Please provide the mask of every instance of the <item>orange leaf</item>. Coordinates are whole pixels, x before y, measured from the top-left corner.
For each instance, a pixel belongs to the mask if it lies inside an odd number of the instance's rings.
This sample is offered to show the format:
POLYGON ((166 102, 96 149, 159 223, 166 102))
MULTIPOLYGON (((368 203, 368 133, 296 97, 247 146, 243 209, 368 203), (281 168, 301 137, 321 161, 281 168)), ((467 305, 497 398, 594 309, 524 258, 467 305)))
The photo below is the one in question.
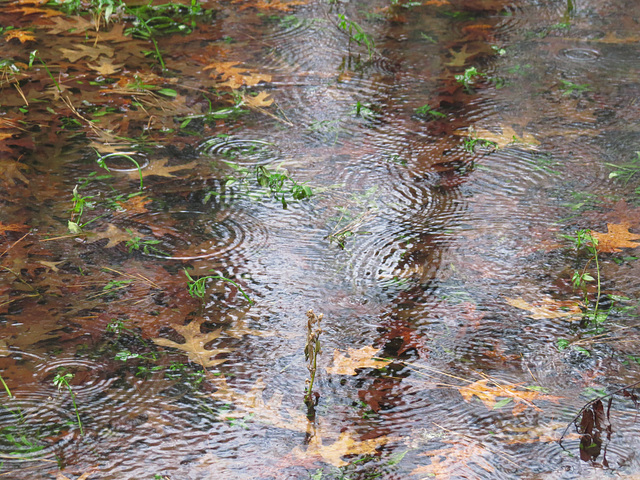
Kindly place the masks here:
POLYGON ((618 224, 607 224, 608 234, 591 231, 591 234, 597 241, 596 249, 600 252, 604 252, 608 253, 615 252, 620 252, 622 248, 634 248, 640 246, 640 243, 631 242, 631 240, 639 240, 640 236, 629 232, 630 224, 625 222, 618 224))
POLYGON ((262 91, 256 96, 244 95, 243 99, 248 105, 259 108, 260 107, 267 107, 273 104, 274 101, 266 92, 262 91))
POLYGON ((11 30, 5 33, 6 42, 8 42, 13 39, 18 39, 22 43, 30 41, 36 41, 34 34, 32 32, 24 30, 11 30))

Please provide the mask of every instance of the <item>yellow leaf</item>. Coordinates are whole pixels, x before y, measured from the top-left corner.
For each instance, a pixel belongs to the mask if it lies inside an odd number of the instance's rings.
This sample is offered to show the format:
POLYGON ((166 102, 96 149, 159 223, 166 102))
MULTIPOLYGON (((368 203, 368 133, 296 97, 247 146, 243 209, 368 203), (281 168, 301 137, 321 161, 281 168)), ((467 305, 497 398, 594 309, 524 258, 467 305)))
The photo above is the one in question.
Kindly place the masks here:
POLYGON ((19 171, 28 169, 28 166, 21 163, 17 161, 7 160, 0 160, 0 178, 5 184, 9 184, 16 185, 16 179, 26 184, 29 184, 29 180, 19 171))
POLYGON ((503 385, 486 377, 471 384, 457 388, 465 401, 470 403, 474 395, 481 400, 488 409, 493 409, 499 397, 512 400, 515 404, 512 410, 513 415, 517 415, 521 413, 528 407, 538 411, 542 410, 532 402, 541 400, 557 402, 561 397, 558 397, 544 394, 538 391, 525 389, 518 389, 519 385, 515 384, 503 385), (487 384, 491 381, 491 385, 487 384))
MULTIPOLYGON (((186 164, 173 166, 167 166, 168 160, 167 159, 155 162, 151 162, 149 166, 141 170, 143 177, 151 176, 155 175, 165 177, 176 177, 173 173, 179 171, 187 169, 192 169, 198 164, 195 160, 186 164)), ((128 176, 135 178, 139 178, 139 173, 137 169, 128 171, 128 176)))
POLYGON ((453 59, 444 65, 451 66, 460 66, 460 67, 465 65, 468 58, 473 57, 477 53, 471 53, 467 52, 467 45, 464 45, 459 52, 449 49, 449 53, 452 55, 453 59))
POLYGON ((431 464, 415 468, 410 475, 426 474, 430 477, 439 478, 477 478, 477 474, 469 464, 472 463, 480 467, 490 473, 496 469, 483 457, 494 455, 491 451, 484 447, 480 443, 464 437, 457 440, 444 440, 444 443, 450 444, 451 446, 427 452, 419 455, 431 457, 431 464))
POLYGON ((535 305, 526 302, 521 296, 516 299, 506 298, 508 304, 517 308, 531 312, 528 316, 534 319, 553 318, 559 318, 583 314, 578 304, 574 302, 560 302, 549 299, 544 299, 535 305))
POLYGON ((24 30, 11 30, 5 33, 6 42, 8 42, 13 39, 18 39, 22 43, 30 41, 36 41, 34 34, 32 32, 24 30))
POLYGON ((243 99, 247 104, 251 106, 260 108, 261 107, 267 107, 273 104, 274 100, 268 96, 270 95, 263 91, 258 94, 257 96, 243 95, 243 99))
POLYGON ((184 337, 185 343, 179 343, 163 338, 154 338, 152 339, 157 345, 179 349, 186 354, 191 361, 200 365, 206 368, 220 364, 227 360, 222 359, 213 359, 212 357, 221 353, 227 353, 233 350, 225 348, 220 348, 211 350, 205 349, 205 346, 220 336, 222 329, 218 329, 207 333, 202 333, 201 328, 204 319, 191 321, 188 325, 170 324, 171 327, 184 337))
POLYGON ((81 58, 88 57, 95 62, 101 54, 111 58, 114 54, 114 50, 112 48, 105 46, 94 47, 81 44, 72 49, 64 48, 59 48, 59 50, 65 58, 69 59, 71 62, 75 62, 81 58))
POLYGON ((502 133, 498 134, 486 129, 475 129, 466 131, 458 130, 454 132, 458 135, 470 137, 495 142, 498 148, 503 148, 512 144, 516 144, 521 148, 529 150, 536 149, 540 142, 537 141, 534 136, 528 133, 524 133, 520 137, 511 126, 501 126, 502 133))
POLYGON ((337 441, 330 445, 324 445, 320 433, 315 434, 311 439, 306 450, 302 451, 298 448, 293 450, 294 455, 305 458, 312 457, 321 457, 325 462, 337 467, 341 467, 349 464, 349 462, 343 460, 342 457, 350 455, 370 455, 375 454, 378 447, 388 442, 388 438, 382 437, 360 441, 354 439, 353 435, 349 430, 341 433, 337 441))
POLYGON ((294 0, 287 2, 283 2, 280 0, 255 0, 247 2, 244 0, 234 0, 233 4, 234 3, 246 3, 240 7, 240 11, 249 8, 265 9, 276 10, 286 12, 290 11, 293 6, 300 5, 304 5, 308 3, 306 1, 298 0, 294 0))
POLYGON ((377 369, 382 368, 391 363, 391 360, 377 359, 374 355, 380 350, 372 346, 368 346, 361 349, 348 349, 348 356, 345 356, 337 350, 334 351, 333 366, 327 369, 328 374, 345 375, 357 375, 356 369, 371 368, 377 369))
POLYGON ((591 231, 591 234, 597 241, 596 249, 600 252, 604 252, 608 253, 615 252, 620 252, 622 248, 634 248, 640 246, 640 243, 632 242, 630 240, 639 240, 640 236, 629 232, 630 224, 625 222, 620 224, 607 224, 608 234, 591 231))

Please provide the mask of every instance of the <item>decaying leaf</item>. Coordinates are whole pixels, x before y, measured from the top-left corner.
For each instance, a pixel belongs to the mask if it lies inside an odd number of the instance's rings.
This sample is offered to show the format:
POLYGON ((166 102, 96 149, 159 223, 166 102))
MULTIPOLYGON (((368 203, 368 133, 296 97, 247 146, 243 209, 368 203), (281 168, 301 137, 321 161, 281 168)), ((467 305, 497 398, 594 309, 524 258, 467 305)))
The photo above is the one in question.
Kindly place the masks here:
MULTIPOLYGON (((96 472, 98 470, 95 468, 90 468, 92 469, 88 470, 81 475, 75 480, 88 480, 90 475, 96 472)), ((57 480, 73 480, 60 472, 58 472, 56 479, 57 480)))
POLYGON ((500 134, 482 128, 470 130, 456 130, 454 133, 458 135, 476 138, 493 142, 495 142, 498 148, 503 148, 512 144, 517 144, 519 148, 530 150, 538 149, 537 148, 540 142, 536 140, 534 136, 529 133, 524 132, 522 136, 518 135, 514 129, 510 126, 501 126, 502 133, 500 134))
POLYGON ((630 223, 622 223, 620 224, 607 224, 608 231, 606 234, 593 231, 591 231, 591 234, 597 241, 596 249, 600 252, 607 253, 620 252, 622 248, 634 248, 640 246, 640 243, 630 241, 633 240, 640 240, 640 235, 629 233, 630 223))
POLYGON ((334 354, 332 367, 327 368, 328 374, 345 375, 357 375, 356 369, 370 368, 379 369, 385 367, 393 361, 374 357, 379 350, 371 346, 367 346, 360 349, 354 349, 348 348, 348 356, 344 355, 337 350, 334 351, 334 354))
POLYGON ((249 8, 255 8, 261 10, 275 10, 279 11, 286 12, 290 11, 293 6, 300 5, 304 5, 308 2, 301 0, 293 0, 286 2, 279 0, 252 0, 248 1, 244 0, 234 0, 233 4, 234 3, 243 3, 239 10, 243 10, 249 8))
POLYGON ((7 184, 16 185, 18 180, 26 184, 29 184, 29 180, 21 173, 21 170, 25 170, 29 167, 17 161, 7 160, 0 160, 0 179, 3 183, 7 184))
POLYGON ((299 458, 318 457, 322 458, 325 462, 337 467, 341 467, 349 464, 349 462, 343 460, 342 457, 353 455, 372 455, 376 453, 377 448, 385 444, 390 440, 386 437, 382 437, 360 441, 354 438, 353 433, 347 430, 341 433, 337 441, 329 445, 324 445, 320 433, 314 434, 306 449, 295 448, 292 453, 299 458))
MULTIPOLYGON (((197 161, 193 161, 183 165, 167 166, 169 160, 165 159, 157 162, 151 162, 149 166, 141 170, 143 177, 151 176, 176 177, 173 173, 178 171, 195 168, 197 161)), ((134 178, 138 178, 139 174, 137 170, 132 170, 128 172, 128 176, 134 178)))
POLYGON ((193 320, 188 325, 171 324, 171 327, 184 337, 185 343, 179 343, 163 338, 152 338, 155 343, 162 346, 175 348, 184 352, 192 362, 199 364, 206 368, 221 364, 227 360, 211 358, 219 354, 231 352, 231 349, 223 348, 219 348, 211 350, 206 349, 205 346, 219 337, 223 329, 218 329, 204 334, 201 330, 201 326, 204 320, 193 320))
POLYGON ((80 58, 88 57, 95 62, 102 54, 108 57, 114 56, 114 50, 107 46, 101 45, 96 47, 80 44, 73 49, 63 48, 59 49, 63 56, 73 62, 77 62, 80 58))
POLYGON ((107 229, 104 231, 88 233, 87 243, 94 243, 102 239, 106 238, 109 240, 105 247, 106 248, 113 248, 123 242, 129 241, 132 239, 132 235, 125 230, 123 230, 113 224, 108 224, 107 229))
POLYGON ((493 409, 497 406, 505 405, 511 401, 515 402, 512 412, 515 416, 521 413, 528 407, 540 411, 542 410, 533 403, 535 401, 551 401, 556 402, 561 398, 545 394, 538 391, 522 389, 516 384, 511 384, 503 385, 487 378, 484 378, 468 385, 457 388, 465 401, 470 402, 474 396, 480 399, 488 409, 493 409))
POLYGON ((521 296, 515 299, 505 298, 508 304, 517 308, 531 312, 528 316, 534 319, 553 318, 558 318, 582 315, 582 311, 576 302, 564 301, 558 301, 548 298, 543 299, 535 304, 528 303, 521 296))
POLYGON ((438 478, 477 478, 470 464, 474 464, 491 474, 496 469, 484 457, 492 456, 492 452, 477 442, 462 436, 460 439, 444 440, 444 443, 452 444, 451 446, 427 452, 420 455, 431 457, 431 464, 415 468, 411 473, 412 475, 427 474, 427 478, 431 477, 438 478))

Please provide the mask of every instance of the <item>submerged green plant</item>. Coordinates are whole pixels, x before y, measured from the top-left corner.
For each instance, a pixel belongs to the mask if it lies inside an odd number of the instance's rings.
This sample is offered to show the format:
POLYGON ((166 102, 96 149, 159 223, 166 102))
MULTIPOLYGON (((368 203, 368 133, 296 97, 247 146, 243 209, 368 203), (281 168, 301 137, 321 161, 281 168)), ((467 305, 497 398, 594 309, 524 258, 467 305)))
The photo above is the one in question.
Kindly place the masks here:
POLYGON ((57 387, 59 391, 63 388, 68 391, 71 397, 75 412, 78 426, 80 430, 80 434, 84 435, 83 425, 80 418, 78 409, 76 401, 76 396, 69 382, 75 376, 71 373, 62 371, 55 375, 53 380, 53 384, 57 387))
POLYGON ((143 177, 141 168, 139 163, 132 157, 130 153, 125 152, 121 153, 110 153, 105 155, 101 155, 96 149, 95 151, 98 156, 97 162, 99 166, 109 172, 111 172, 105 162, 106 159, 114 157, 121 157, 126 159, 132 162, 135 166, 138 172, 140 181, 140 185, 139 189, 143 191, 143 177))
MULTIPOLYGON (((613 178, 620 179, 626 186, 636 175, 640 174, 640 150, 636 152, 636 157, 626 163, 619 165, 611 163, 606 163, 604 164, 614 169, 609 175, 609 178, 613 178)), ((640 193, 640 186, 636 191, 636 193, 640 193)))
POLYGON ((416 115, 423 118, 429 118, 427 117, 438 118, 446 118, 446 114, 444 114, 434 109, 430 105, 426 104, 415 110, 416 115))
POLYGON ((77 184, 72 191, 72 200, 71 217, 68 221, 68 228, 71 233, 76 234, 82 233, 82 227, 89 223, 81 224, 80 222, 84 212, 85 208, 93 208, 96 203, 89 201, 95 197, 93 196, 83 196, 79 194, 77 184))
POLYGON ((469 67, 465 69, 464 74, 454 75, 457 82, 462 84, 468 90, 478 77, 484 77, 485 75, 481 73, 474 67, 469 67))
POLYGON ((307 313, 307 335, 305 349, 305 360, 307 363, 307 368, 311 376, 306 382, 304 402, 308 409, 307 416, 311 419, 315 419, 315 407, 317 403, 317 394, 314 398, 313 388, 317 370, 317 356, 321 353, 320 336, 322 332, 320 325, 324 314, 317 315, 310 309, 307 313))
POLYGON ((154 255, 167 256, 168 254, 155 246, 163 242, 160 240, 146 240, 140 237, 136 236, 132 230, 127 228, 126 231, 131 235, 130 239, 126 241, 125 246, 128 246, 129 252, 142 250, 145 254, 150 255, 154 255))
POLYGON ((587 84, 576 84, 572 82, 565 80, 560 79, 561 84, 560 89, 564 90, 563 95, 570 95, 574 93, 579 95, 585 92, 592 91, 591 87, 587 84))
POLYGON ((229 283, 236 287, 243 296, 250 304, 254 303, 251 299, 245 292, 240 285, 239 285, 234 281, 226 277, 219 275, 209 275, 195 279, 190 275, 186 269, 183 270, 188 280, 188 290, 190 295, 195 298, 199 298, 203 302, 206 294, 206 283, 210 280, 221 280, 229 283))
POLYGON ((589 282, 596 282, 597 289, 595 305, 592 311, 587 311, 585 315, 586 319, 595 323, 596 325, 602 323, 608 316, 608 312, 599 312, 601 292, 601 276, 599 259, 597 247, 598 243, 598 239, 593 236, 590 230, 586 229, 576 231, 575 235, 563 235, 563 237, 571 241, 578 253, 585 250, 590 257, 583 268, 575 271, 572 277, 572 283, 575 288, 583 291, 585 307, 589 305, 587 286, 589 282), (596 265, 596 277, 593 277, 587 270, 592 262, 596 265))

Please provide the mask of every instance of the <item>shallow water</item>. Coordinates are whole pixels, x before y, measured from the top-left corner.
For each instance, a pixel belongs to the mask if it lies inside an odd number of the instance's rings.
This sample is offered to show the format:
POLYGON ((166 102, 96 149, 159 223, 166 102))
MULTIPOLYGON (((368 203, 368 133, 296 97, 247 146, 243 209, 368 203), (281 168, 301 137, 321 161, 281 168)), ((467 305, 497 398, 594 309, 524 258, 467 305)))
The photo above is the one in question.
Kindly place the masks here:
MULTIPOLYGON (((7 387, 1 393, 0 478, 77 478, 90 471, 89 479, 520 478, 530 479, 631 478, 640 473, 636 400, 630 385, 638 381, 638 266, 634 245, 599 254, 601 322, 596 326, 582 317, 596 306, 596 282, 589 282, 587 297, 572 285, 572 275, 583 268, 596 277, 595 261, 564 237, 582 228, 605 233, 608 224, 625 224, 632 233, 640 231, 635 175, 626 183, 610 174, 635 159, 638 146, 638 4, 632 0, 567 2, 439 0, 390 5, 386 2, 300 2, 285 12, 253 2, 203 3, 216 14, 188 36, 159 37, 172 85, 184 99, 175 118, 207 112, 200 94, 216 84, 204 66, 213 61, 241 62, 245 73, 271 76, 249 90, 269 93, 275 104, 257 107, 236 118, 196 120, 182 128, 158 107, 153 121, 132 106, 97 125, 112 128, 120 121, 149 123, 145 139, 114 146, 95 134, 75 135, 73 124, 55 131, 37 102, 25 113, 10 82, 3 85, 3 114, 31 125, 15 132, 0 154, 20 163, 17 176, 5 162, 0 220, 6 228, 0 238, 0 373, 7 387), (308 309, 323 314, 314 417, 305 406, 307 316, 308 309), (314 190, 309 199, 276 196, 256 180, 256 165, 282 173, 314 190), (376 44, 372 56, 337 27, 340 13, 360 25, 376 44), (84 234, 67 234, 75 185, 82 196, 92 196, 83 214, 84 234), (140 200, 138 170, 124 157, 109 159, 110 174, 97 167, 93 148, 102 153, 132 151, 145 177, 140 200), (604 412, 592 428, 576 429, 589 402, 606 393, 604 412), (202 301, 189 295, 185 268, 194 279, 210 275, 202 301), (334 370, 341 356, 368 352, 350 373, 334 370), (472 66, 480 73, 465 86, 455 78, 472 66), (54 387, 55 375, 71 372, 68 389, 54 387), (600 448, 581 453, 588 429, 600 448)), ((141 59, 126 57, 127 43, 114 56, 130 74, 141 59)), ((40 54, 52 64, 58 51, 38 35, 40 54)), ((60 102, 36 93, 35 82, 22 81, 24 96, 60 102)), ((8 3, 0 14, 18 22, 8 3)))

